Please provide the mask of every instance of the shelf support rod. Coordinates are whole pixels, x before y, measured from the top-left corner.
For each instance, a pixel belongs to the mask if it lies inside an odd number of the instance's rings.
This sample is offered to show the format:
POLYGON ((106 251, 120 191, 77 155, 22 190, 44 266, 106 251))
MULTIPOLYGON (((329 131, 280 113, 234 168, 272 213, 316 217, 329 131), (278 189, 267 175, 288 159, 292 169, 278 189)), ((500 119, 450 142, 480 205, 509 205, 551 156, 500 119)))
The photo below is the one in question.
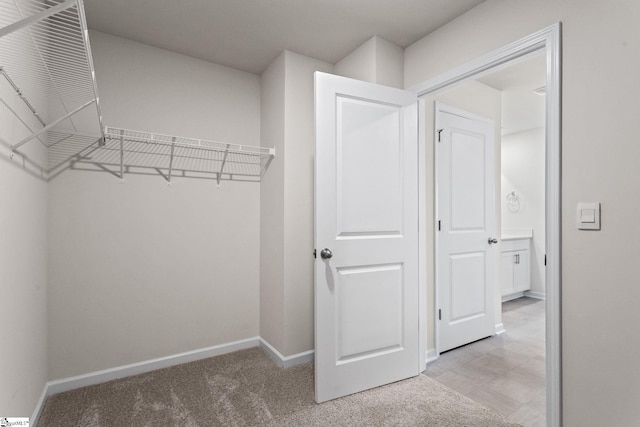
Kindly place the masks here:
POLYGON ((71 112, 68 113, 53 122, 36 132, 10 147, 11 150, 14 151, 24 144, 48 131, 53 128, 61 122, 67 119, 73 115, 94 103, 96 100, 94 99, 77 108, 71 112))
POLYGON ((171 184, 172 170, 173 159, 174 155, 175 143, 176 137, 172 137, 172 141, 171 148, 170 157, 169 170, 167 180, 169 184, 171 184))
MULTIPOLYGON (((35 132, 34 131, 18 113, 7 103, 4 99, 0 98, 0 102, 22 123, 25 127, 27 129, 31 132, 35 132)), ((48 144, 42 138, 38 137, 38 138, 42 144, 46 147, 48 147, 48 144)))
POLYGON ((64 2, 21 20, 7 26, 0 28, 0 38, 11 33, 21 29, 41 20, 45 19, 50 16, 77 5, 77 0, 68 0, 64 2))
POLYGON ((25 104, 35 117, 40 123, 43 127, 47 125, 42 119, 35 109, 10 77, 5 70, 4 67, 0 66, 0 74, 2 74, 7 81, 12 87, 18 96, 25 104))
POLYGON ((224 167, 227 159, 228 151, 229 153, 230 144, 227 144, 226 147, 223 158, 219 173, 218 172, 217 179, 217 183, 218 187, 220 186, 221 176, 223 172, 224 167))
POLYGON ((105 139, 102 114, 100 106, 100 101, 99 97, 94 65, 89 36, 83 0, 77 0, 78 8, 79 21, 82 29, 82 33, 85 44, 85 54, 91 74, 92 84, 99 124, 102 133, 103 141, 98 145, 103 146, 107 143, 103 140, 105 139))
POLYGON ((119 139, 120 143, 120 177, 121 181, 124 181, 124 130, 120 130, 120 137, 119 139))

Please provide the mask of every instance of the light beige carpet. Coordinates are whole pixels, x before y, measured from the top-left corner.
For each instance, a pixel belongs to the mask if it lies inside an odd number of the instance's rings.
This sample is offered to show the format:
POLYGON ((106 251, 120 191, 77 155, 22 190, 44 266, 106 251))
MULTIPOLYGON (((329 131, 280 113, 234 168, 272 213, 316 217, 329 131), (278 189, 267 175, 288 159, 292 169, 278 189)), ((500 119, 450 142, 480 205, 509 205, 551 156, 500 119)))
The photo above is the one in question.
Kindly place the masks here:
POLYGON ((70 426, 163 426, 337 426, 519 426, 501 415, 469 399, 423 375, 318 405, 313 400, 313 364, 309 363, 288 369, 279 368, 260 348, 254 348, 54 395, 48 398, 39 422, 39 427, 70 426))

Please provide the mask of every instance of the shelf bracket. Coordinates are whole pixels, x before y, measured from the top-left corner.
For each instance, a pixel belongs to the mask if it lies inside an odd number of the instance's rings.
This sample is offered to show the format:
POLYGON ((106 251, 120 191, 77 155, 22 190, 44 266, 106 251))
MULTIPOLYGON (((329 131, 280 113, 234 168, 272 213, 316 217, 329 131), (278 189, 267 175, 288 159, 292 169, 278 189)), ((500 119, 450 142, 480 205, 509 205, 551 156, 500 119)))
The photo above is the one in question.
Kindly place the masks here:
POLYGON ((171 145, 170 156, 169 168, 167 180, 170 185, 171 183, 172 173, 175 144, 176 137, 172 137, 172 141, 171 145))
POLYGON ((94 99, 68 113, 36 132, 10 147, 11 150, 14 151, 26 143, 33 139, 38 137, 56 126, 61 122, 69 118, 78 112, 91 105, 97 101, 94 99))
POLYGON ((223 171, 227 158, 230 146, 230 144, 227 144, 226 147, 223 158, 219 173, 218 172, 217 179, 217 185, 219 188, 220 184, 221 178, 223 171))
POLYGON ((20 89, 14 82, 10 77, 4 68, 4 67, 0 66, 0 74, 2 74, 7 81, 14 90, 16 94, 24 103, 38 121, 45 128, 46 124, 26 97, 22 93, 20 89))
POLYGON ((124 181, 124 132, 122 129, 120 132, 120 140, 119 138, 120 144, 120 177, 121 181, 124 181))
POLYGON ((260 178, 261 180, 269 167, 275 156, 276 155, 272 154, 267 158, 267 160, 263 169, 260 176, 260 178))

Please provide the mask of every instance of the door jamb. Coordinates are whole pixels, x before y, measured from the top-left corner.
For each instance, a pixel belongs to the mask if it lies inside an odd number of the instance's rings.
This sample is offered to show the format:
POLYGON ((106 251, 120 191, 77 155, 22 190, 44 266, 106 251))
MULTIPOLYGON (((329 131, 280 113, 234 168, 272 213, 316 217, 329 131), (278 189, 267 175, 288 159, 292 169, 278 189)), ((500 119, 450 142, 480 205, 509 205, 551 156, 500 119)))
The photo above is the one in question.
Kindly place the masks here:
POLYGON ((409 89, 418 94, 420 139, 419 150, 419 198, 420 202, 419 253, 420 312, 421 350, 420 359, 422 368, 422 361, 426 360, 426 300, 427 296, 426 283, 426 261, 428 253, 426 238, 426 215, 424 207, 426 166, 424 159, 425 147, 424 96, 436 93, 463 82, 474 79, 506 66, 512 61, 524 58, 535 51, 545 50, 547 63, 546 80, 546 124, 545 128, 546 150, 545 214, 546 218, 546 253, 547 257, 546 274, 546 411, 547 426, 558 427, 562 425, 562 392, 561 277, 561 35, 562 24, 559 22, 548 27, 435 77, 409 89))

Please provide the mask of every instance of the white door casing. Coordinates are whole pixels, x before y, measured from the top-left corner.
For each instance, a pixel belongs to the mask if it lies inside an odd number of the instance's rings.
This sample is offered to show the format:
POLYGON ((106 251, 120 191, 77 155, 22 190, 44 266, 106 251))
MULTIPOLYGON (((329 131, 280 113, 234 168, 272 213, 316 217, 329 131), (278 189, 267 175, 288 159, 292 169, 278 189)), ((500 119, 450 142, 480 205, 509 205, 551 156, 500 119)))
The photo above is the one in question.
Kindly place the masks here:
POLYGON ((546 341, 546 418, 548 427, 560 427, 562 423, 562 329, 561 291, 562 285, 562 247, 561 243, 562 225, 562 192, 561 156, 562 148, 561 116, 562 106, 561 98, 562 88, 561 80, 562 60, 562 23, 558 22, 550 26, 513 42, 410 88, 421 97, 447 89, 483 74, 492 69, 496 70, 512 60, 519 60, 538 50, 544 50, 547 58, 546 99, 546 165, 545 169, 546 193, 545 197, 546 215, 545 237, 546 247, 546 341))
POLYGON ((317 252, 315 267, 315 371, 316 401, 321 402, 417 375, 420 371, 418 317, 418 213, 417 100, 415 93, 322 73, 315 72, 316 130, 315 191, 315 245, 317 252), (332 252, 331 258, 323 259, 320 252, 326 248, 332 252))
POLYGON ((495 334, 495 309, 498 247, 489 241, 496 238, 495 229, 494 121, 436 102, 436 221, 436 247, 437 351, 442 352, 495 334))

